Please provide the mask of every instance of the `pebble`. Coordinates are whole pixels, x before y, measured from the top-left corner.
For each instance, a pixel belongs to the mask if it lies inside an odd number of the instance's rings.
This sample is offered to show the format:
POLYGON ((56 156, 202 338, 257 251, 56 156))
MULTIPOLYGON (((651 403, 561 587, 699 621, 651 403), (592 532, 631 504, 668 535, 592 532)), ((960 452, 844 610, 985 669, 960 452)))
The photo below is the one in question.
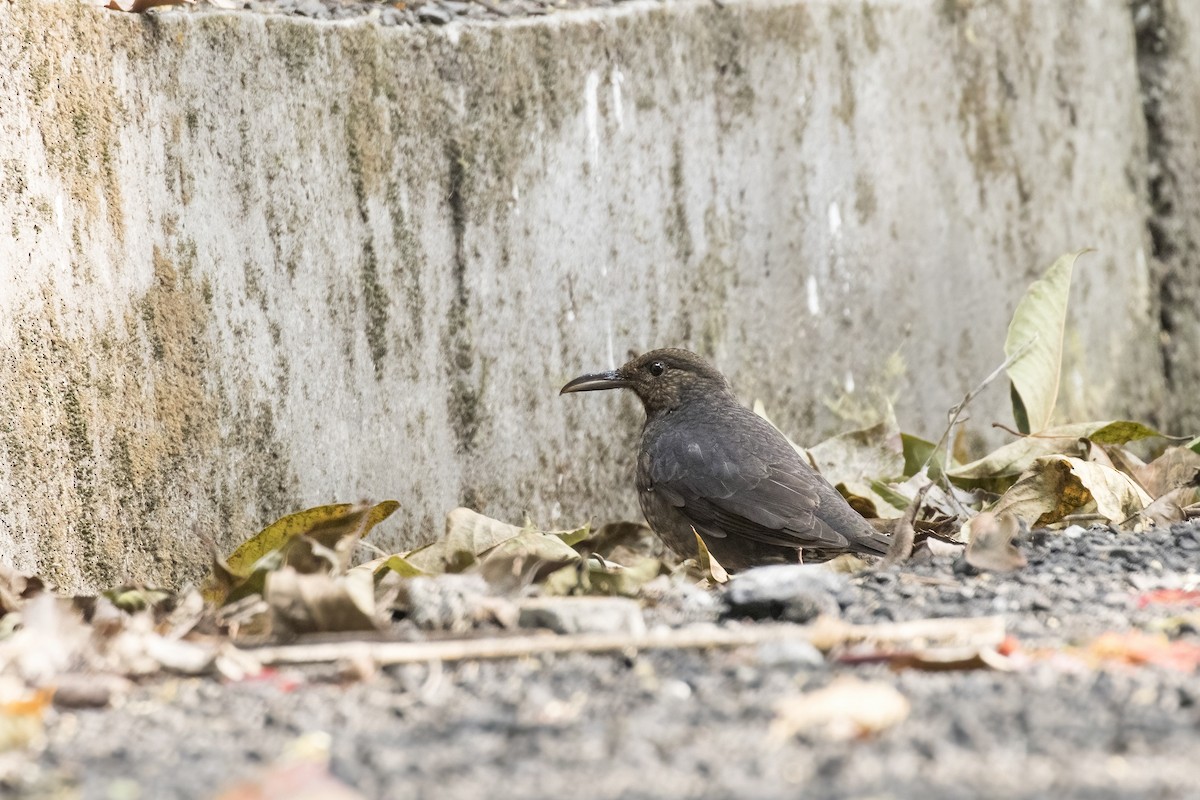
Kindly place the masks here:
POLYGON ((417 17, 419 21, 441 25, 449 23, 452 19, 451 13, 440 6, 427 4, 417 10, 417 17))
POLYGON ((803 623, 811 620, 821 614, 838 615, 839 607, 836 597, 844 585, 844 578, 819 565, 775 565, 755 568, 735 576, 727 586, 724 597, 731 616, 742 616, 756 619, 771 618, 803 623))
POLYGON ((639 602, 628 598, 614 597, 545 597, 525 600, 519 604, 518 625, 524 628, 542 627, 562 634, 591 633, 621 633, 633 636, 641 636, 647 631, 639 602))

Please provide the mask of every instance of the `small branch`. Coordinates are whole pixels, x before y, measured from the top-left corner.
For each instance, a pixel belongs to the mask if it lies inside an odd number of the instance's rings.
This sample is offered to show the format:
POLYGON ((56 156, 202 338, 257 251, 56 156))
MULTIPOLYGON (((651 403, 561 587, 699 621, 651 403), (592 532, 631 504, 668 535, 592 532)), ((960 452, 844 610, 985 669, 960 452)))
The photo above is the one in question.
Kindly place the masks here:
POLYGON ((1006 370, 1029 350, 1039 337, 1035 336, 1015 351, 1000 365, 979 384, 968 392, 961 401, 950 409, 950 417, 949 424, 923 464, 922 469, 926 469, 935 455, 944 443, 947 447, 945 464, 948 468, 950 461, 952 434, 962 412, 971 401, 1006 370))
POLYGON ((544 654, 618 652, 632 650, 725 649, 782 641, 807 641, 824 651, 856 642, 869 641, 880 644, 899 644, 922 640, 987 645, 1000 643, 1006 634, 1002 617, 955 619, 928 619, 877 625, 855 625, 825 618, 809 626, 783 625, 756 625, 737 628, 686 628, 636 635, 615 633, 597 634, 593 633, 562 635, 540 634, 498 638, 447 640, 416 642, 331 642, 247 648, 243 651, 264 665, 328 663, 346 659, 368 659, 381 666, 422 662, 517 658, 544 654))
POLYGON ((890 567, 908 560, 911 556, 915 539, 915 523, 926 494, 934 482, 928 482, 918 493, 903 516, 898 520, 888 552, 882 562, 884 567, 890 567))

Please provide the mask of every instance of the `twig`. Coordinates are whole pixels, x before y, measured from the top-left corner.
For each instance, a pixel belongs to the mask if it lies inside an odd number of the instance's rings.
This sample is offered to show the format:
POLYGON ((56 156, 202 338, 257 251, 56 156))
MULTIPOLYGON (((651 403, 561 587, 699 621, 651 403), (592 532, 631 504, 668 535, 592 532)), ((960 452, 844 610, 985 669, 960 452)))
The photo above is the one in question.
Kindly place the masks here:
POLYGON ((883 560, 883 567, 890 567, 907 560, 911 557, 915 536, 915 522, 927 492, 934 483, 930 480, 919 492, 898 522, 888 552, 883 560))
POLYGON ((757 625, 740 628, 687 628, 632 635, 619 633, 554 635, 546 634, 497 638, 404 642, 376 642, 368 641, 330 642, 249 648, 244 651, 264 665, 327 663, 345 659, 368 659, 381 666, 421 662, 517 658, 544 654, 614 652, 633 650, 720 649, 751 646, 780 641, 807 641, 823 651, 864 640, 887 645, 917 641, 967 641, 978 644, 998 644, 1006 635, 1002 617, 955 619, 927 619, 876 625, 853 625, 834 620, 819 620, 811 626, 779 625, 757 625))
POLYGON ((921 470, 926 469, 938 451, 945 445, 945 456, 939 477, 951 502, 955 506, 959 516, 965 518, 969 515, 956 496, 952 485, 946 473, 951 463, 952 455, 952 434, 962 412, 972 400, 1030 349, 1039 337, 1035 334, 1031 339, 1018 348, 1010 355, 994 370, 975 387, 966 393, 961 401, 950 409, 950 418, 947 427, 921 466, 921 470))
POLYGON ((943 444, 947 444, 947 455, 945 465, 949 466, 951 435, 963 410, 970 402, 1003 372, 1027 352, 1037 340, 1037 334, 1015 351, 979 384, 968 392, 961 401, 950 409, 950 418, 948 426, 933 448, 922 465, 922 469, 927 468, 934 456, 943 444))

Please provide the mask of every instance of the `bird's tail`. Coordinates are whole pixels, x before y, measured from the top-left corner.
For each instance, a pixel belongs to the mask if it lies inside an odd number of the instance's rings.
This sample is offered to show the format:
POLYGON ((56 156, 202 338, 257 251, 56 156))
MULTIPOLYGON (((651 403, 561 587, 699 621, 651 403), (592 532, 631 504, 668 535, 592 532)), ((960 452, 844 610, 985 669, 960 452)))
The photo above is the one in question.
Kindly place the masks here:
POLYGON ((853 544, 856 549, 863 553, 881 556, 886 556, 891 548, 892 537, 876 530, 868 524, 864 525, 859 536, 857 536, 853 544))

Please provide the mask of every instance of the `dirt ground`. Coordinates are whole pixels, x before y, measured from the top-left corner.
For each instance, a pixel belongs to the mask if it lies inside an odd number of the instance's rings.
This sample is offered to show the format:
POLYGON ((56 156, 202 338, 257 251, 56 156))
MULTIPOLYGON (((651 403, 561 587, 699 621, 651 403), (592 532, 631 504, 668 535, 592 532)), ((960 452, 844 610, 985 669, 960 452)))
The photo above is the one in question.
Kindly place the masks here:
MULTIPOLYGON (((1169 632, 1181 648, 1198 644, 1194 603, 1146 603, 1151 590, 1197 588, 1200 527, 1193 524, 1143 535, 1105 530, 1027 534, 1021 544, 1029 567, 1008 576, 965 574, 952 557, 918 559, 902 569, 870 571, 851 577, 837 595, 843 619, 853 622, 1001 615, 1024 655, 1006 671, 983 668, 942 671, 838 662, 801 643, 774 643, 738 649, 533 657, 506 661, 406 665, 353 681, 333 667, 291 669, 268 678, 226 684, 214 678, 159 678, 141 685, 114 708, 52 711, 47 746, 5 796, 107 798, 211 798, 240 780, 260 775, 303 735, 328 734, 331 774, 369 798, 683 797, 1062 798, 1195 798, 1200 780, 1200 678, 1194 664, 1146 665, 1079 655, 1100 635, 1134 629, 1169 632), (841 740, 819 733, 788 734, 773 726, 781 703, 847 675, 895 686, 911 706, 906 719, 878 733, 841 740)), ((733 620, 724 625, 774 625, 733 620)))

